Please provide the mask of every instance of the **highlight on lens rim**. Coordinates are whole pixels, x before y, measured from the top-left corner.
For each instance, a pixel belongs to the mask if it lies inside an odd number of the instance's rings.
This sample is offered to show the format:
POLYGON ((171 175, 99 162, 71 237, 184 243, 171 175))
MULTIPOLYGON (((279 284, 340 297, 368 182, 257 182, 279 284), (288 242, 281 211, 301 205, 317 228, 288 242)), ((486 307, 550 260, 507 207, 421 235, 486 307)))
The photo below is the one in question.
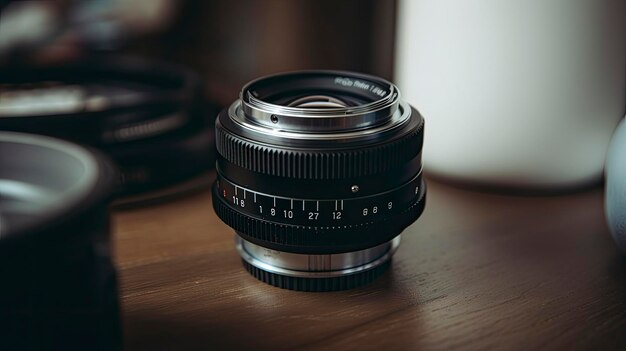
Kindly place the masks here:
POLYGON ((395 85, 378 77, 342 71, 305 71, 268 76, 251 82, 242 88, 239 99, 220 113, 216 121, 217 165, 217 179, 213 188, 213 204, 218 217, 236 231, 236 246, 247 270, 258 279, 277 287, 307 291, 325 291, 345 289, 369 283, 384 272, 400 242, 400 232, 419 218, 424 209, 426 188, 422 176, 421 157, 424 121, 419 112, 401 100, 400 93, 395 85))

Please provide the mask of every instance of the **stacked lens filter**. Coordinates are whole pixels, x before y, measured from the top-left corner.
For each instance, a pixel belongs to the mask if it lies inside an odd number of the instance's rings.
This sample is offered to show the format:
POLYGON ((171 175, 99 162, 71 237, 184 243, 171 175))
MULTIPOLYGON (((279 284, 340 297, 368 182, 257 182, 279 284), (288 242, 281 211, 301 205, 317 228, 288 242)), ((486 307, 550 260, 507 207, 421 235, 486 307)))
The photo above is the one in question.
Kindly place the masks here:
POLYGON ((78 62, 41 66, 7 66, 0 68, 0 130, 27 132, 57 137, 98 148, 111 156, 120 168, 121 189, 120 194, 124 196, 169 187, 195 176, 212 167, 214 162, 213 107, 206 103, 202 84, 196 75, 179 67, 135 59, 116 57, 100 57, 82 60, 78 62))

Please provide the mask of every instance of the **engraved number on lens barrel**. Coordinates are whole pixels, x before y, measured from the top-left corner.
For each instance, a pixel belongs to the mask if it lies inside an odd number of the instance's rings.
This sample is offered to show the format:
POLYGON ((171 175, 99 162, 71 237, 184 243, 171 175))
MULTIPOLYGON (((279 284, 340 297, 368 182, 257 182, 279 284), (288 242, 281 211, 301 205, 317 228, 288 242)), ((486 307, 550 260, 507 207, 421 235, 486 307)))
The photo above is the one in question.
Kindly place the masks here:
POLYGON ((219 181, 219 192, 226 198, 231 198, 232 206, 248 214, 262 219, 279 220, 287 224, 307 226, 313 223, 317 226, 329 226, 346 225, 362 223, 363 219, 370 221, 375 221, 382 218, 386 215, 398 213, 417 202, 422 197, 421 172, 408 182, 387 192, 361 197, 345 199, 326 199, 322 200, 310 199, 298 199, 271 195, 236 186, 230 181, 220 176, 219 181), (255 206, 247 206, 247 193, 251 193, 255 206))

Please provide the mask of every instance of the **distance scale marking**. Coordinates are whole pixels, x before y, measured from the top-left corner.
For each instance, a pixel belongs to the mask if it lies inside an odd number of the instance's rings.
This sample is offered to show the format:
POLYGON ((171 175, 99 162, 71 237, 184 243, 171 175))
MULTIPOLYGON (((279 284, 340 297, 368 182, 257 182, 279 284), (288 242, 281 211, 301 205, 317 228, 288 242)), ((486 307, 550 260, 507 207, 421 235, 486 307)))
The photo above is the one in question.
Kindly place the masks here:
POLYGON ((277 196, 252 190, 235 184, 219 174, 216 184, 218 194, 224 202, 241 213, 264 220, 286 224, 309 227, 340 227, 371 222, 397 214, 413 205, 423 197, 424 190, 421 172, 404 184, 385 192, 363 197, 344 199, 306 199, 277 196))

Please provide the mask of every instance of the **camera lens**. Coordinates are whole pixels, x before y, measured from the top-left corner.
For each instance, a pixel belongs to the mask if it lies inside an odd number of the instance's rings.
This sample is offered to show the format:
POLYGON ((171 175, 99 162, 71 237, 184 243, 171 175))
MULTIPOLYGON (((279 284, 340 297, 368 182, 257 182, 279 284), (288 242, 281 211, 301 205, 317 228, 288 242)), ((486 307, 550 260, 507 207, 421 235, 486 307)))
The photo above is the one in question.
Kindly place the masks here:
POLYGON ((68 142, 38 135, 1 132, 0 137, 0 279, 3 287, 0 291, 0 350, 27 349, 116 350, 121 348, 121 334, 115 269, 111 259, 108 207, 118 176, 107 158, 68 142))
POLYGON ((425 204, 425 186, 422 176, 421 154, 424 122, 420 114, 401 99, 397 87, 388 81, 373 76, 339 71, 306 71, 275 75, 255 80, 243 87, 239 99, 220 113, 216 122, 217 166, 217 179, 213 189, 213 205, 218 216, 237 233, 236 245, 247 270, 260 280, 278 287, 307 291, 324 291, 345 289, 368 283, 385 271, 400 241, 400 233, 421 215, 425 204))

